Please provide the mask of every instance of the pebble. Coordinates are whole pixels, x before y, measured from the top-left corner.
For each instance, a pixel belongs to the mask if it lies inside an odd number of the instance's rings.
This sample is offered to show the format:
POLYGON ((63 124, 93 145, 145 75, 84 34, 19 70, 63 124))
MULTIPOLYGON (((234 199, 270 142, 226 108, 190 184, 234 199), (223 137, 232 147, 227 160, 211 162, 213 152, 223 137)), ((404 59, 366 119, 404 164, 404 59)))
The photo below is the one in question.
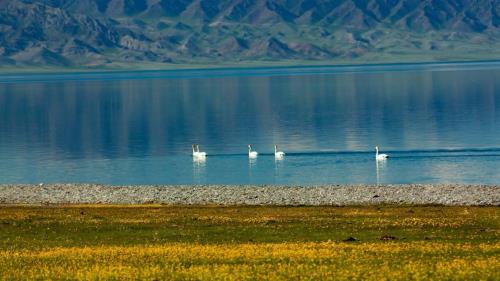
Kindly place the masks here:
POLYGON ((148 204, 191 205, 302 205, 308 206, 327 205, 342 206, 355 205, 402 204, 420 205, 425 204, 475 206, 500 206, 500 186, 492 185, 411 184, 407 185, 339 185, 305 186, 279 186, 273 185, 251 186, 227 185, 167 185, 163 186, 154 185, 117 186, 94 184, 46 184, 40 185, 0 184, 0 204, 148 204))

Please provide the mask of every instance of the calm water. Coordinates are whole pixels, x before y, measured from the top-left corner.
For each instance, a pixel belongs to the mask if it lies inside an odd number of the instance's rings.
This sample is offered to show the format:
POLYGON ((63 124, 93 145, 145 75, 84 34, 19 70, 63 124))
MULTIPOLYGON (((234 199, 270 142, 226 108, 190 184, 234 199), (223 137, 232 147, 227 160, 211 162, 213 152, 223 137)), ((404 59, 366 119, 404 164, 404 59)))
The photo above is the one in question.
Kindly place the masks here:
POLYGON ((359 67, 270 69, 121 73, 112 74, 12 75, 0 76, 0 183, 75 182, 92 182, 116 184, 184 184, 197 183, 266 184, 382 183, 500 183, 500 63, 456 64, 359 67), (193 162, 190 152, 191 143, 197 143, 209 155, 205 162, 193 162), (377 164, 373 157, 375 144, 394 158, 377 164), (272 153, 274 143, 287 153, 284 160, 276 162, 272 153), (246 154, 248 143, 261 153, 257 160, 250 162, 246 154))

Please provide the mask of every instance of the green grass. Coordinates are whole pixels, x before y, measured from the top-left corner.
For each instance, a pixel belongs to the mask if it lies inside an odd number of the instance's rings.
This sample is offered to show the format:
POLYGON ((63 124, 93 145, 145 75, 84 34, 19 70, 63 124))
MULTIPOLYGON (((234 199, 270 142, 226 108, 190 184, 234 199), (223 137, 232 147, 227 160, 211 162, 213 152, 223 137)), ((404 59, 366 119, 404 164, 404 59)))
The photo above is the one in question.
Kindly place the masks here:
POLYGON ((99 66, 88 67, 82 66, 63 67, 55 66, 27 66, 0 65, 0 75, 40 73, 52 74, 59 73, 102 72, 122 72, 172 70, 207 69, 233 68, 238 69, 262 67, 290 67, 359 65, 393 64, 393 63, 404 64, 410 63, 467 62, 500 61, 500 51, 482 52, 467 51, 463 53, 435 52, 431 54, 415 52, 416 53, 370 53, 360 58, 342 58, 326 60, 298 60, 294 59, 286 60, 272 60, 260 59, 249 61, 245 60, 239 61, 197 61, 174 63, 137 62, 135 63, 115 62, 99 66))
POLYGON ((500 209, 496 207, 396 207, 392 206, 376 207, 180 207, 154 206, 120 207, 94 207, 90 206, 72 207, 0 207, 0 249, 30 249, 52 247, 64 247, 98 245, 131 245, 179 242, 220 243, 265 242, 340 241, 352 236, 363 242, 380 242, 380 236, 387 235, 396 237, 395 242, 430 241, 480 243, 489 242, 499 242, 500 234, 500 209))

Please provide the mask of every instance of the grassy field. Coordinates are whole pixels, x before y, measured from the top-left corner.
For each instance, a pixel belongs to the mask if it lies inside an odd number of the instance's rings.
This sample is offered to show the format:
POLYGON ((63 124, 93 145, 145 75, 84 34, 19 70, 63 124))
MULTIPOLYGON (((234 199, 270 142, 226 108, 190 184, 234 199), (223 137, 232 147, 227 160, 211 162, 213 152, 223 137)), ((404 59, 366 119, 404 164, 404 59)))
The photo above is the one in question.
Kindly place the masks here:
POLYGON ((0 75, 41 74, 80 73, 107 72, 126 72, 149 71, 176 70, 199 70, 222 69, 231 68, 236 70, 248 68, 297 67, 343 66, 394 64, 412 64, 455 63, 478 62, 498 62, 500 59, 500 51, 495 50, 494 53, 478 53, 470 52, 466 55, 455 54, 451 55, 444 52, 440 55, 435 54, 436 57, 418 53, 405 55, 377 54, 366 55, 363 59, 310 60, 261 60, 229 62, 224 61, 218 62, 166 63, 154 63, 150 62, 132 63, 124 63, 118 62, 92 67, 83 67, 37 66, 0 65, 0 75))
POLYGON ((40 207, 2 206, 0 210, 0 279, 80 279, 215 280, 254 280, 263 279, 286 280, 294 279, 309 280, 327 279, 336 280, 366 279, 371 280, 500 280, 500 207, 381 206, 353 207, 183 207, 161 206, 48 206, 40 207))

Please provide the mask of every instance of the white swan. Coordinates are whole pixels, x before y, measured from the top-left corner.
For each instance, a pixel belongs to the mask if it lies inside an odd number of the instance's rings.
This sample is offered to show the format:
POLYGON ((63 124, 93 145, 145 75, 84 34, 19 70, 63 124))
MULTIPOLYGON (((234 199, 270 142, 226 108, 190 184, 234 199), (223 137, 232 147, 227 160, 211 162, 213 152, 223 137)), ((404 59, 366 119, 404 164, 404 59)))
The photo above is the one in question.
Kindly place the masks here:
POLYGON ((376 160, 384 160, 390 157, 388 156, 390 155, 384 154, 379 154, 379 147, 377 146, 375 147, 376 151, 376 157, 375 155, 376 160))
POLYGON ((275 145, 275 158, 278 159, 282 159, 284 157, 285 153, 281 151, 278 151, 278 147, 279 146, 275 145))
POLYGON ((200 152, 199 150, 199 146, 194 144, 192 146, 192 153, 193 157, 198 158, 205 158, 206 156, 206 152, 200 152))
POLYGON ((249 158, 257 158, 258 154, 258 152, 256 151, 252 151, 252 149, 251 145, 248 145, 248 150, 249 148, 248 154, 249 158))
POLYGON ((197 149, 197 153, 202 157, 206 157, 206 152, 200 152, 199 145, 196 145, 197 149))

